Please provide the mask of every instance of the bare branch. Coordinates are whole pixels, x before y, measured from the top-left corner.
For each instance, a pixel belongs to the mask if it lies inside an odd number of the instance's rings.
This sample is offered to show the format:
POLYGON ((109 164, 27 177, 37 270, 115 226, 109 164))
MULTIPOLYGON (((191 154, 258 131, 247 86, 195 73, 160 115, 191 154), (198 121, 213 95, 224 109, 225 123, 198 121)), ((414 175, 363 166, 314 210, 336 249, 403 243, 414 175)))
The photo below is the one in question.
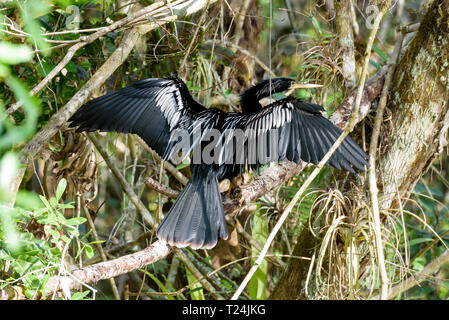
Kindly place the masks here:
POLYGON ((387 101, 387 96, 389 92, 393 76, 399 56, 404 38, 402 33, 399 34, 392 57, 389 62, 389 68, 378 106, 370 142, 369 153, 369 160, 370 166, 368 170, 370 199, 374 224, 377 255, 378 263, 381 276, 381 281, 382 285, 381 290, 381 296, 383 300, 386 300, 388 296, 388 287, 389 281, 385 265, 381 232, 381 224, 380 215, 376 174, 376 158, 378 147, 378 141, 385 108, 387 101))
POLYGON ((174 198, 175 199, 179 196, 179 192, 168 187, 163 185, 150 177, 144 182, 147 187, 151 188, 160 193, 170 198, 174 198))
POLYGON ((113 260, 103 262, 93 265, 85 267, 81 269, 75 270, 68 275, 60 277, 56 276, 49 279, 47 283, 46 288, 51 292, 55 292, 64 289, 72 290, 73 289, 78 288, 83 284, 95 283, 101 280, 109 279, 132 271, 165 258, 172 250, 172 248, 167 246, 163 241, 157 241, 145 249, 113 260))

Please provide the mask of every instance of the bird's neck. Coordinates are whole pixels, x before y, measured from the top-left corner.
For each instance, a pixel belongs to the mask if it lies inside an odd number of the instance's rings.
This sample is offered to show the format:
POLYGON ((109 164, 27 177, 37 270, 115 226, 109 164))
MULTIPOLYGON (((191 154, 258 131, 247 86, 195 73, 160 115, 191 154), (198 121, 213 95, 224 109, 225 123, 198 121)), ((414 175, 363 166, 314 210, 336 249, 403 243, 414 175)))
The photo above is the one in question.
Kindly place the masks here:
POLYGON ((291 81, 286 81, 284 85, 270 81, 270 79, 267 79, 260 82, 254 86, 249 88, 245 90, 241 96, 241 103, 242 113, 249 113, 256 112, 262 109, 262 106, 259 101, 264 98, 272 95, 272 94, 286 90, 290 84, 291 81))
POLYGON ((242 113, 248 114, 251 113, 256 112, 262 109, 262 106, 259 101, 254 95, 250 95, 245 93, 241 94, 240 105, 241 105, 242 113))
POLYGON ((259 101, 265 97, 270 95, 269 90, 267 93, 258 86, 254 86, 246 90, 241 94, 240 103, 242 111, 242 113, 251 113, 256 112, 262 109, 262 106, 259 101))

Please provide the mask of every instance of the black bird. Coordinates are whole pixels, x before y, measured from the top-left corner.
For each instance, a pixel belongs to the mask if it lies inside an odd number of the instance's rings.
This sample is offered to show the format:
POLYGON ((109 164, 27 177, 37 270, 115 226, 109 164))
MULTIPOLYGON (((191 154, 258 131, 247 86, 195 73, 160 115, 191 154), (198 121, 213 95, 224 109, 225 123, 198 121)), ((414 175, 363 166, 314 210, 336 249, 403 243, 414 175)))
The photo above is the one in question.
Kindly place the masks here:
MULTIPOLYGON (((227 239, 228 234, 218 182, 225 178, 232 178, 246 170, 257 170, 263 165, 273 161, 289 160, 297 163, 301 160, 315 164, 321 160, 343 131, 320 114, 325 110, 321 106, 290 97, 276 101, 263 108, 258 100, 292 88, 316 87, 318 85, 302 85, 289 78, 280 77, 262 81, 244 91, 240 100, 242 113, 227 113, 217 109, 207 109, 194 100, 184 82, 177 78, 152 78, 140 80, 129 86, 90 101, 84 105, 69 119, 71 127, 78 127, 77 132, 98 130, 131 133, 137 134, 152 148, 166 160, 179 154, 180 148, 186 148, 188 154, 192 154, 191 178, 158 228, 157 235, 171 245, 181 247, 190 246, 195 249, 207 249, 215 246, 219 238, 227 239), (207 130, 219 132, 219 137, 208 144, 207 130), (211 149, 212 162, 202 157, 206 151, 211 149), (179 140, 178 132, 184 132, 188 139, 179 140), (271 150, 263 157, 259 157, 263 150, 271 150), (200 160, 195 162, 196 154, 200 160), (235 134, 239 129, 240 135, 235 134)), ((352 166, 363 171, 369 157, 354 140, 348 135, 326 164, 353 172, 352 166)))

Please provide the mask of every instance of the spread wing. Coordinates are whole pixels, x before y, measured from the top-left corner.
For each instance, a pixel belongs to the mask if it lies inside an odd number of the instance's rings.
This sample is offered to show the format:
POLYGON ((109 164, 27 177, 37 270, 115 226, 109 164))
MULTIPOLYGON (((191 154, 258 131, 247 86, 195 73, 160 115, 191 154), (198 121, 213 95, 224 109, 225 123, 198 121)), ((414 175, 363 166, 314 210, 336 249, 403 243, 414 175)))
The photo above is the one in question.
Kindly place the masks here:
MULTIPOLYGON (((241 158, 236 154, 238 139, 233 140, 233 149, 232 173, 236 174, 249 168, 255 170, 266 163, 281 161, 286 159, 297 163, 301 160, 315 164, 319 163, 324 156, 341 134, 342 130, 320 114, 324 110, 321 106, 290 98, 275 102, 254 114, 229 116, 224 127, 243 130, 245 135, 245 142, 241 158)), ((364 166, 368 164, 368 157, 364 150, 348 135, 326 163, 338 169, 344 169, 354 173, 353 166, 364 171, 364 166)), ((229 146, 224 142, 224 151, 229 146)), ((220 159, 225 163, 225 156, 220 159)), ((228 139, 228 143, 232 141, 228 139)))
POLYGON ((111 131, 137 134, 154 150, 166 160, 169 156, 171 147, 170 138, 173 130, 181 125, 190 127, 198 113, 207 110, 193 99, 183 81, 179 79, 170 79, 148 78, 136 82, 132 85, 92 100, 83 105, 69 120, 71 122, 70 127, 78 127, 77 132, 88 131, 111 131))

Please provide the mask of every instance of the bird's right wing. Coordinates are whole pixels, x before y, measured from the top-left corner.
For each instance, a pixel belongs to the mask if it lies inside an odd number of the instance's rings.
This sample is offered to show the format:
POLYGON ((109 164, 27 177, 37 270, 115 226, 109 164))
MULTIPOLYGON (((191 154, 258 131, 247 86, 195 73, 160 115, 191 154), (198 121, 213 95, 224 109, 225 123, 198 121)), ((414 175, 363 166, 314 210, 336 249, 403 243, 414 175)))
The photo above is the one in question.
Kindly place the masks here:
POLYGON ((88 131, 110 131, 137 134, 154 150, 165 159, 169 157, 171 145, 170 140, 172 132, 182 123, 186 126, 190 126, 195 119, 195 114, 207 110, 192 98, 184 82, 179 79, 168 79, 150 78, 137 81, 132 85, 92 100, 83 105, 69 120, 71 122, 70 127, 78 127, 77 132, 88 131))

